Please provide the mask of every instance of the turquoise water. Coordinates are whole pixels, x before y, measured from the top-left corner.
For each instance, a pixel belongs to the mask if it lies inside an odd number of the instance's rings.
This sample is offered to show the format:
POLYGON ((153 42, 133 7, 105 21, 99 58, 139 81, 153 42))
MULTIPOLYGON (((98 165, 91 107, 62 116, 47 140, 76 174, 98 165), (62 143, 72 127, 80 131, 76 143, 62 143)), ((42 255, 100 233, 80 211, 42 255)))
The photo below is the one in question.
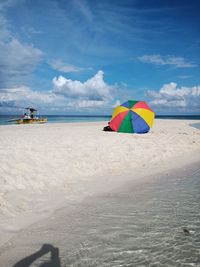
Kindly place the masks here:
POLYGON ((82 220, 77 227, 80 235, 86 233, 81 243, 75 249, 70 252, 66 250, 66 254, 63 257, 63 266, 130 266, 144 267, 145 266, 161 266, 165 267, 172 266, 200 266, 200 165, 196 165, 192 171, 176 173, 164 177, 155 179, 154 182, 150 182, 143 186, 137 185, 130 185, 127 190, 123 190, 118 193, 105 195, 94 200, 96 208, 91 204, 86 203, 85 208, 87 212, 88 219, 82 220), (189 229, 189 234, 184 233, 183 228, 189 229))
MULTIPOLYGON (((150 177, 145 183, 133 182, 120 189, 116 192, 112 192, 102 195, 94 197, 90 197, 80 204, 75 206, 70 212, 68 208, 59 210, 43 223, 41 222, 29 229, 24 231, 14 240, 12 240, 12 246, 5 251, 10 255, 12 255, 14 248, 28 256, 37 251, 41 251, 44 243, 48 244, 52 252, 43 256, 37 256, 31 266, 78 267, 151 267, 200 267, 200 164, 193 164, 188 168, 150 177), (184 232, 184 228, 188 230, 188 234, 184 232)), ((3 265, 6 267, 11 265, 3 265)))
MULTIPOLYGON (((48 118, 48 123, 61 123, 86 122, 104 121, 109 121, 111 118, 111 116, 73 116, 57 116, 51 115, 45 116, 47 115, 43 116, 48 118)), ((9 121, 18 118, 16 115, 0 115, 0 125, 4 125, 15 124, 15 121, 9 121)))
MULTIPOLYGON (((111 116, 109 115, 90 116, 86 115, 81 116, 76 115, 72 116, 74 115, 45 115, 43 116, 48 117, 48 123, 60 123, 79 122, 86 122, 105 121, 109 121, 111 118, 111 116)), ((178 115, 170 116, 163 116, 159 115, 155 117, 161 119, 179 119, 196 120, 200 120, 200 115, 176 116, 178 115)), ((12 120, 20 117, 16 116, 17 115, 0 115, 0 125, 4 125, 15 124, 15 122, 13 121, 9 122, 9 120, 12 120)))
POLYGON ((191 124, 189 125, 195 128, 200 129, 200 123, 192 123, 194 124, 191 124))

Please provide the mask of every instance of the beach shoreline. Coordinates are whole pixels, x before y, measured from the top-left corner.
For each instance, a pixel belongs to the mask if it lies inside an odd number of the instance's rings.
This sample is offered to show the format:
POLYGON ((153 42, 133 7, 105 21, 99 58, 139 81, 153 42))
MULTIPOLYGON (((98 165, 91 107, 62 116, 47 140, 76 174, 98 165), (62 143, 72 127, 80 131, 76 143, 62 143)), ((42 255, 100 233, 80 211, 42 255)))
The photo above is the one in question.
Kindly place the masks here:
POLYGON ((138 181, 142 183, 151 175, 161 173, 168 170, 177 169, 198 161, 200 153, 200 131, 190 126, 194 121, 156 120, 153 128, 148 135, 134 135, 105 132, 101 131, 107 122, 76 123, 35 125, 11 125, 2 127, 0 135, 2 147, 1 158, 1 188, 0 197, 1 201, 0 218, 1 245, 30 225, 49 216, 60 207, 80 202, 86 197, 111 191, 131 181, 138 181))
MULTIPOLYGON (((98 219, 104 220, 104 217, 112 217, 110 222, 113 228, 112 220, 116 217, 116 209, 111 206, 117 206, 120 212, 124 205, 120 208, 121 202, 120 198, 125 199, 132 195, 136 195, 135 203, 142 201, 142 206, 152 200, 150 195, 146 200, 142 199, 145 191, 150 188, 164 184, 172 184, 171 187, 179 185, 180 186, 186 179, 200 172, 200 161, 196 160, 190 160, 190 163, 185 164, 176 169, 165 166, 162 172, 155 172, 145 176, 138 176, 134 181, 131 174, 123 183, 121 179, 117 180, 122 182, 117 187, 101 190, 94 191, 81 201, 75 202, 66 202, 52 212, 49 216, 43 217, 33 223, 28 225, 19 231, 0 247, 0 262, 6 267, 12 266, 21 260, 39 249, 45 244, 57 248, 61 257, 59 260, 65 266, 66 262, 69 263, 69 255, 74 262, 79 261, 79 257, 84 260, 85 254, 88 256, 89 250, 84 251, 82 247, 84 243, 92 242, 98 242, 98 238, 92 241, 89 239, 91 234, 96 236, 95 231, 100 231, 101 227, 105 227, 98 219), (109 208, 111 213, 107 214, 109 208), (96 228, 91 229, 91 225, 96 228)), ((189 225, 184 216, 182 221, 176 222, 177 226, 173 230, 174 218, 175 214, 167 214, 171 220, 168 226, 168 230, 172 236, 174 230, 174 235, 181 239, 181 232, 186 225, 192 233, 193 240, 198 232, 197 226, 194 226, 194 222, 189 225)), ((97 253, 94 260, 90 258, 80 266, 94 266, 99 259, 95 259, 100 256, 97 253)), ((127 209, 119 218, 123 219, 123 216, 133 213, 140 214, 143 210, 133 210, 127 209)), ((39 263, 44 262, 49 260, 49 254, 42 258, 39 263)), ((173 212, 182 213, 176 207, 178 203, 174 203, 173 212)), ((153 260, 149 252, 145 257, 151 263, 153 260)), ((181 260, 183 263, 188 259, 183 256, 181 260)), ((110 266, 115 266, 111 259, 109 259, 110 266)), ((123 223, 122 228, 126 232, 126 227, 123 223)), ((194 246, 193 241, 189 246, 194 246)), ((183 194, 183 189, 181 185, 181 192, 183 194)), ((132 202, 130 198, 127 204, 132 202)), ((164 237, 160 235, 161 241, 164 237)), ((140 252, 144 253, 141 247, 140 252)), ((157 191, 155 190, 156 193, 163 194, 157 191)), ((156 195, 152 198, 156 200, 156 195)), ((169 241, 171 239, 168 232, 169 241)), ((198 254, 198 249, 194 252, 198 254)), ((148 214, 149 210, 144 212, 148 214)), ((164 246, 170 246, 168 243, 164 246)), ((98 245, 104 246, 102 243, 98 245)), ((191 210, 188 215, 191 215, 191 210)), ((95 249, 92 246, 91 250, 95 249)), ((104 253, 100 247, 102 253, 104 253)), ((37 257, 34 259, 37 261, 37 257)))

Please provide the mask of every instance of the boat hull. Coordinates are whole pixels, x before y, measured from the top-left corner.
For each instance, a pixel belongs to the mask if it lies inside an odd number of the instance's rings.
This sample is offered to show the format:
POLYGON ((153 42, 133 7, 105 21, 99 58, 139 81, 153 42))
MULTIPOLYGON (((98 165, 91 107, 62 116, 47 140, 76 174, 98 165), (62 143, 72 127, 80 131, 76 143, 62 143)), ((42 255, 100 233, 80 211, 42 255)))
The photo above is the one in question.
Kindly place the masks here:
POLYGON ((45 123, 49 120, 46 118, 33 119, 35 118, 31 119, 20 119, 16 120, 16 124, 26 124, 41 123, 45 123))

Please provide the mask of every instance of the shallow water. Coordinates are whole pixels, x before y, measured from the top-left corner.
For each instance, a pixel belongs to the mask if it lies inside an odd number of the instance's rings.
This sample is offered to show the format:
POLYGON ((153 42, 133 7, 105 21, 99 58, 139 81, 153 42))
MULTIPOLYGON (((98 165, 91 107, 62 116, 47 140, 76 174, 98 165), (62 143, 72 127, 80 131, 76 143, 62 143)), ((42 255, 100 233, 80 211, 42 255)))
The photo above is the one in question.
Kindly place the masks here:
MULTIPOLYGON (((71 123, 88 122, 92 122, 105 121, 109 121, 111 118, 111 116, 103 115, 91 116, 87 115, 85 116, 77 115, 71 116, 63 115, 58 116, 54 115, 44 115, 40 117, 47 117, 48 119, 48 123, 71 123)), ((15 124, 15 120, 19 118, 20 118, 20 116, 12 115, 0 115, 0 125, 6 125, 15 124)), ((194 118, 196 118, 195 116, 194 118)))
MULTIPOLYGON (((48 123, 68 123, 87 122, 91 122, 106 121, 106 122, 110 121, 111 117, 111 115, 42 115, 42 117, 47 117, 48 119, 48 123)), ((163 115, 165 116, 160 115, 156 115, 156 118, 159 119, 167 119, 190 120, 200 120, 200 115, 170 115, 163 115)), ((18 115, 1 115, 0 113, 0 125, 4 125, 15 124, 15 122, 14 120, 18 119, 22 116, 18 115)))
POLYGON ((170 266, 200 266, 200 169, 189 175, 182 177, 178 176, 171 179, 167 176, 163 179, 158 179, 144 187, 138 186, 130 188, 126 191, 121 192, 113 195, 108 195, 99 198, 96 203, 99 209, 91 211, 83 232, 88 233, 80 245, 71 254, 67 253, 63 260, 64 266, 170 266), (183 228, 189 229, 189 234, 184 233, 183 228))
POLYGON ((56 267, 73 266, 135 266, 139 267, 144 266, 196 266, 200 266, 200 166, 196 164, 187 169, 159 175, 148 181, 143 185, 139 183, 131 183, 120 191, 111 193, 96 197, 91 197, 78 206, 72 207, 71 211, 66 209, 62 209, 57 212, 45 223, 39 223, 28 230, 20 234, 12 243, 11 247, 7 249, 8 256, 15 252, 19 255, 23 250, 24 255, 29 255, 41 247, 42 244, 47 243, 51 244, 59 249, 59 257, 54 255, 54 259, 49 258, 51 253, 38 258, 34 262, 31 266, 52 266, 56 267), (188 229, 189 235, 183 231, 184 228, 188 229), (22 242, 25 238, 26 242, 22 242))
POLYGON ((200 123, 192 123, 194 124, 191 124, 189 125, 195 128, 200 129, 200 123))

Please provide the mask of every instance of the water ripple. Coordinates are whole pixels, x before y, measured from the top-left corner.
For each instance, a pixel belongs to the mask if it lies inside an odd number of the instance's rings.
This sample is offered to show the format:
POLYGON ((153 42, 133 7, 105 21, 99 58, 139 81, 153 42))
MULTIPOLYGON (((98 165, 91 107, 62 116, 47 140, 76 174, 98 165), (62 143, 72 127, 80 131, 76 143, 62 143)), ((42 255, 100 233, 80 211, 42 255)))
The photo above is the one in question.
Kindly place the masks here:
POLYGON ((175 177, 171 180, 157 181, 138 193, 133 189, 121 193, 105 196, 97 199, 98 208, 95 208, 95 216, 92 222, 88 219, 87 223, 90 230, 84 242, 76 247, 76 253, 66 255, 67 259, 63 260, 63 266, 100 266, 104 267, 109 266, 150 266, 154 267, 159 266, 193 266, 197 267, 200 266, 200 211, 199 198, 200 179, 199 171, 194 173, 191 177, 185 177, 182 179, 175 177), (185 228, 189 230, 188 236, 183 230, 185 228))

